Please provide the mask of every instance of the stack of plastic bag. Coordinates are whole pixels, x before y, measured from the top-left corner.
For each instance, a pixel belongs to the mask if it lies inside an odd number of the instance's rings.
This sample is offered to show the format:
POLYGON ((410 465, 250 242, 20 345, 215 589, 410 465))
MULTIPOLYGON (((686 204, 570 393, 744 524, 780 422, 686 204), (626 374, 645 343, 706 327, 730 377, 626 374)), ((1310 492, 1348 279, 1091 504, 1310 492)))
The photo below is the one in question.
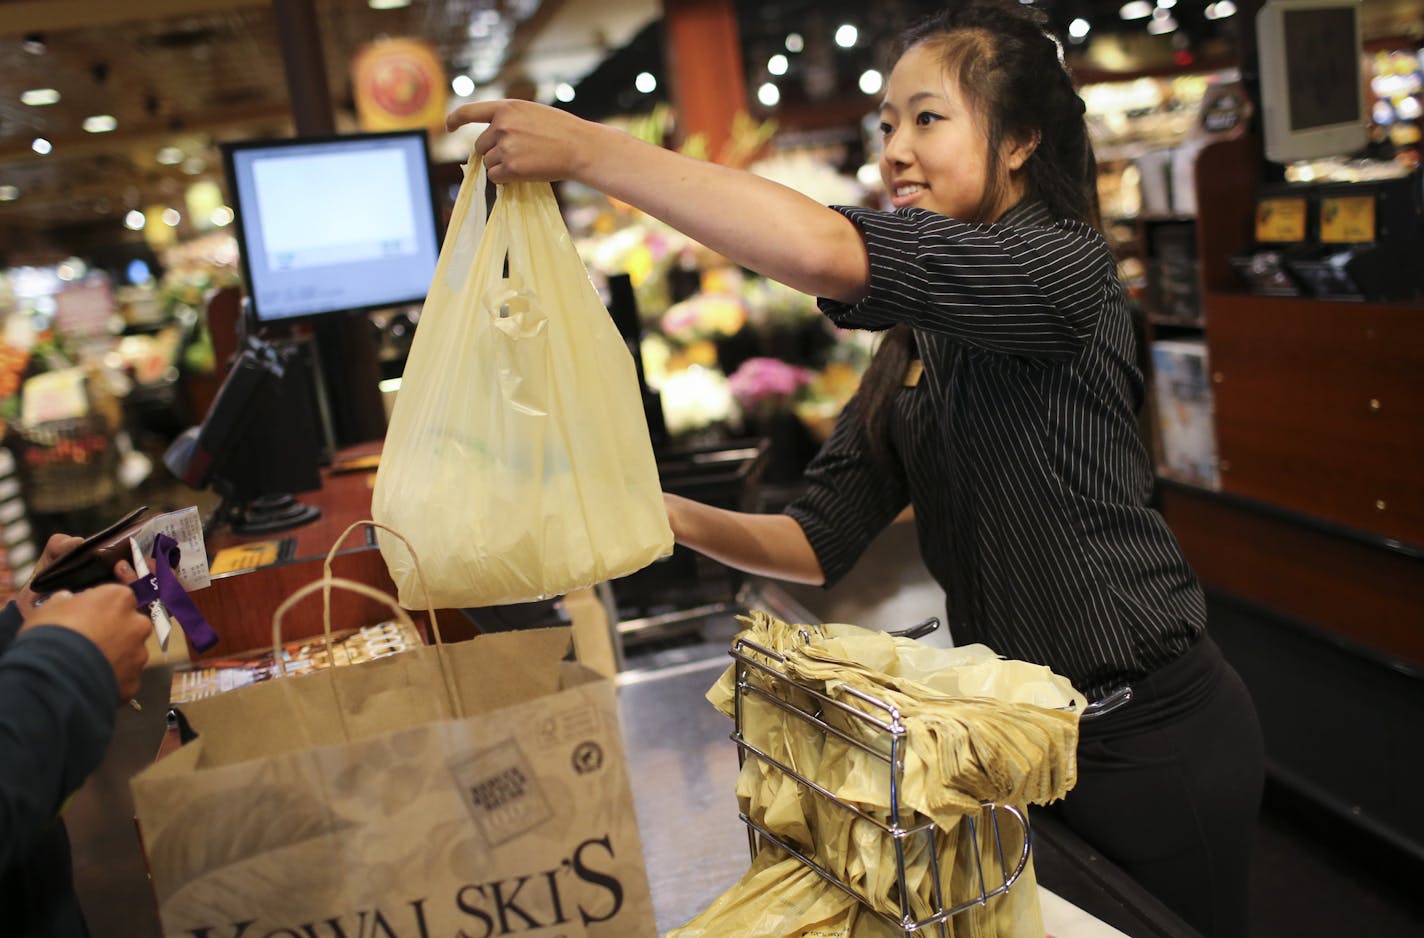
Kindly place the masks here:
MULTIPOLYGON (((874 909, 900 922, 906 908, 916 922, 992 891, 1014 866, 1022 847, 1022 832, 1012 823, 997 825, 1001 843, 995 843, 993 817, 981 802, 1012 805, 1045 804, 1063 797, 1076 781, 1077 714, 1087 702, 1065 679, 1040 666, 1000 658, 984 646, 943 649, 849 625, 791 626, 763 613, 753 613, 740 636, 785 658, 770 665, 791 680, 782 680, 749 668, 748 681, 768 695, 831 726, 830 733, 753 692, 742 695, 742 735, 749 745, 798 772, 880 823, 891 823, 890 766, 890 734, 833 706, 820 706, 803 688, 810 688, 884 723, 892 715, 848 690, 859 691, 894 708, 905 730, 899 793, 900 824, 908 829, 933 820, 926 833, 903 837, 904 881, 894 841, 881 828, 801 784, 763 758, 748 756, 738 782, 738 799, 745 815, 847 883, 874 909)), ((705 938, 733 934, 788 938, 805 935, 870 938, 904 934, 794 858, 771 846, 760 853, 744 878, 703 913, 665 938, 705 938)), ((948 931, 959 938, 1041 938, 1043 930, 1031 860, 1010 890, 949 919, 948 931)), ((708 693, 708 699, 728 716, 735 716, 736 667, 732 666, 708 693)))

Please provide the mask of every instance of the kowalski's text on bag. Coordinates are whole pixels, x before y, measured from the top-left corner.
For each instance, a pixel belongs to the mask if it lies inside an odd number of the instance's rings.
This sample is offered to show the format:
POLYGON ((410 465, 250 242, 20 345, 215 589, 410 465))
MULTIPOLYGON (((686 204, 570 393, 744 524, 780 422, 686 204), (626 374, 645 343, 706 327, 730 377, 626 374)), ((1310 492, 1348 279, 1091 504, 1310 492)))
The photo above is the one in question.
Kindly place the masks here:
POLYGON ((622 909, 624 889, 620 879, 603 864, 613 856, 610 836, 585 840, 576 846, 558 867, 495 882, 466 884, 446 897, 420 896, 404 902, 354 910, 348 915, 316 921, 286 923, 254 929, 256 919, 190 929, 191 938, 494 938, 578 923, 581 927, 611 919, 622 909), (467 926, 447 935, 434 933, 428 924, 428 909, 440 902, 468 918, 467 926), (598 916, 587 911, 588 905, 597 906, 612 899, 612 910, 598 916), (599 893, 600 901, 589 903, 582 901, 590 891, 599 893))

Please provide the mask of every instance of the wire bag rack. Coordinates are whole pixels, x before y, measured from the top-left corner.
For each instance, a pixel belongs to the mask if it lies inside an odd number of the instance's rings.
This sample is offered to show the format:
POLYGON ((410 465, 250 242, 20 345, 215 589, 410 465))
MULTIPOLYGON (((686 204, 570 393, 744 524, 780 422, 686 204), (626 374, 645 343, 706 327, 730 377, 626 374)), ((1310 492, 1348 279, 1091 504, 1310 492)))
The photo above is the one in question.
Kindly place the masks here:
POLYGON ((900 804, 907 731, 897 707, 855 688, 839 683, 834 690, 866 707, 854 706, 793 678, 784 671, 785 657, 744 637, 736 641, 729 655, 736 660, 733 740, 737 746, 740 766, 751 756, 796 782, 810 797, 874 826, 892 847, 895 860, 894 880, 898 893, 898 917, 878 901, 828 868, 815 845, 798 845, 768 829, 743 810, 738 813, 748 828, 749 846, 754 858, 760 849, 758 840, 773 843, 858 901, 871 913, 907 936, 950 936, 949 918, 1006 893, 1026 868, 1030 850, 1029 824, 1023 814, 1012 805, 983 802, 979 815, 965 814, 958 830, 944 830, 921 814, 900 804), (797 761, 788 751, 785 759, 748 740, 745 710, 751 701, 764 702, 804 725, 824 743, 830 736, 886 765, 889 783, 888 823, 842 797, 788 763, 797 761), (940 868, 940 837, 958 838, 958 851, 971 850, 975 866, 966 895, 945 896, 947 884, 940 868), (911 887, 912 857, 928 857, 929 905, 911 887), (1009 820, 1016 829, 1018 846, 1006 852, 1014 857, 1011 864, 1006 858, 1004 827, 1009 820), (986 864, 980 841, 984 836, 991 838, 989 858, 998 862, 986 864), (854 733, 835 725, 828 717, 847 720, 854 733))

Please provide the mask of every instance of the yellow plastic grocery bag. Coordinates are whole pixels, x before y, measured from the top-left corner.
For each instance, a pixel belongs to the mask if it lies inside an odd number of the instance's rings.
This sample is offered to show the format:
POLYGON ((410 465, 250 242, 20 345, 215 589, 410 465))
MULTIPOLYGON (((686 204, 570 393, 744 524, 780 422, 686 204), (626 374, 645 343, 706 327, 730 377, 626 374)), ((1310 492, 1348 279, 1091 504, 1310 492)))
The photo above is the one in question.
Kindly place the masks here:
POLYGON ((483 222, 484 171, 466 173, 394 405, 373 495, 373 517, 408 537, 422 561, 431 596, 423 595, 405 549, 382 533, 376 537, 404 606, 455 608, 537 600, 635 571, 671 551, 672 542, 632 358, 588 278, 546 183, 500 185, 488 222, 483 222))

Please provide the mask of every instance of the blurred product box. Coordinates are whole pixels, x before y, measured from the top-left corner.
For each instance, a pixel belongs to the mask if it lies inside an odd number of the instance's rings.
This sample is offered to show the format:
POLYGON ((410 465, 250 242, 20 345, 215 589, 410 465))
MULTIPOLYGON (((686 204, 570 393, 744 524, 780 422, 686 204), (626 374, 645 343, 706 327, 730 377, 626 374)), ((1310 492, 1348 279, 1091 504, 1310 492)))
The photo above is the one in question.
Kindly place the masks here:
POLYGON ((1153 384, 1157 414, 1159 470, 1162 476, 1218 490, 1220 484, 1213 418, 1212 398, 1205 343, 1200 340, 1161 340, 1152 344, 1153 384))

